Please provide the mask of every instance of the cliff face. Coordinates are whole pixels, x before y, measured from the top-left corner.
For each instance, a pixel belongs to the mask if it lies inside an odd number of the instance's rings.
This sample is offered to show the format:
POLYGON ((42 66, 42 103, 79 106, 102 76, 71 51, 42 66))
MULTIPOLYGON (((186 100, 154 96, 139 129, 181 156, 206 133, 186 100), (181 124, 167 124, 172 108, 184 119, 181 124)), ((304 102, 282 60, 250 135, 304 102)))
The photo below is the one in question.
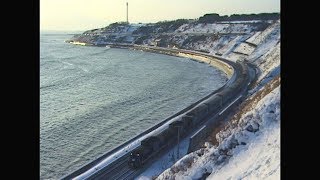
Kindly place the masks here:
POLYGON ((77 43, 83 43, 91 45, 102 46, 109 44, 119 43, 144 45, 174 48, 178 48, 196 50, 206 52, 231 58, 232 59, 246 59, 255 50, 258 44, 265 40, 259 37, 265 37, 265 34, 278 34, 272 30, 280 24, 279 20, 264 20, 234 21, 217 21, 212 23, 198 20, 191 20, 179 19, 179 20, 145 24, 140 23, 138 24, 116 23, 111 24, 107 27, 85 31, 84 33, 75 36, 66 42, 77 43))

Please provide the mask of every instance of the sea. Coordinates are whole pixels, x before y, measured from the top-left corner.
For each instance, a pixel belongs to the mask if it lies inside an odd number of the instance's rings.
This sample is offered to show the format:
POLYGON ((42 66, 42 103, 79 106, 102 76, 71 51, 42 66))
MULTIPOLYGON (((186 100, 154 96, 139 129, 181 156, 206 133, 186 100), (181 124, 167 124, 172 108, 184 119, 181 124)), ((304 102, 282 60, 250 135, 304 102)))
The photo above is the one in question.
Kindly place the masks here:
POLYGON ((227 77, 223 72, 206 64, 183 58, 134 50, 100 47, 74 45, 64 42, 73 36, 73 32, 40 32, 40 171, 40 179, 58 179, 133 137, 209 94, 226 83, 227 77))

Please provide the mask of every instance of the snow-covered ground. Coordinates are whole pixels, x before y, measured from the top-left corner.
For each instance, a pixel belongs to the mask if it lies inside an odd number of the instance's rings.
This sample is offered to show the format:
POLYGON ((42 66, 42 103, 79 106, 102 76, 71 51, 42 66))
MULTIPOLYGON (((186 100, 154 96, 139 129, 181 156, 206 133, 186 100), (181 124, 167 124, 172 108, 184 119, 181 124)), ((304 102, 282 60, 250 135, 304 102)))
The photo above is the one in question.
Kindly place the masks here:
POLYGON ((239 152, 230 158, 229 162, 218 171, 210 175, 207 179, 257 179, 280 179, 280 123, 272 123, 261 132, 262 133, 253 139, 248 147, 243 146, 238 148, 239 152))
POLYGON ((207 147, 189 154, 181 159, 174 165, 162 173, 157 179, 161 180, 168 179, 196 179, 208 177, 208 179, 280 179, 280 85, 264 97, 256 104, 252 105, 252 109, 243 115, 235 128, 231 126, 223 131, 217 134, 218 146, 207 145, 207 147))

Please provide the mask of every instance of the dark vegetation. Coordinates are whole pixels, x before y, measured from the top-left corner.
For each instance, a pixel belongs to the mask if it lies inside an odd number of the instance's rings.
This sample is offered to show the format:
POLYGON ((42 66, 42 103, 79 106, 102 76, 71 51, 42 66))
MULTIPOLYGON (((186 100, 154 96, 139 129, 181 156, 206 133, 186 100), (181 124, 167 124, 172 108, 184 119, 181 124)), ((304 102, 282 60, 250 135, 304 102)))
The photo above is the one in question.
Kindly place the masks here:
POLYGON ((152 36, 148 35, 143 35, 139 37, 138 36, 137 41, 136 39, 134 43, 136 44, 140 44, 139 45, 143 44, 143 41, 150 38, 152 36))
POLYGON ((183 42, 182 46, 184 46, 185 45, 193 42, 204 41, 206 40, 207 36, 203 35, 198 36, 194 35, 192 36, 188 36, 188 38, 183 42))
POLYGON ((168 33, 173 32, 182 25, 190 22, 190 20, 184 19, 177 19, 179 20, 167 21, 161 21, 154 24, 150 24, 146 26, 141 27, 133 32, 133 34, 142 34, 157 33, 161 33, 165 32, 168 33))
POLYGON ((259 20, 278 20, 280 17, 280 13, 269 13, 251 14, 233 14, 229 16, 225 15, 226 16, 219 16, 221 15, 214 13, 210 13, 212 14, 205 14, 204 16, 200 17, 197 23, 213 23, 223 21, 240 21, 259 20))
MULTIPOLYGON (((166 47, 172 46, 179 47, 176 43, 174 39, 168 37, 173 37, 166 33, 171 33, 176 31, 180 27, 184 24, 195 25, 200 23, 204 24, 209 23, 218 23, 222 21, 238 21, 259 20, 263 20, 260 22, 255 22, 253 25, 253 30, 257 31, 261 31, 267 28, 270 24, 270 22, 266 22, 266 20, 278 20, 280 17, 280 13, 271 13, 249 14, 233 14, 229 16, 225 15, 221 16, 215 13, 207 14, 202 16, 198 19, 180 19, 169 21, 160 21, 156 23, 150 23, 140 27, 133 31, 132 34, 135 38, 134 43, 137 44, 144 44, 144 41, 148 39, 156 38, 160 40, 157 44, 157 46, 166 47), (158 33, 165 33, 159 36, 158 37, 158 33)), ((96 41, 98 37, 102 35, 104 40, 110 42, 126 42, 126 37, 117 37, 108 33, 118 33, 125 32, 129 24, 126 22, 115 22, 105 27, 86 31, 80 35, 76 35, 71 39, 85 42, 89 42, 96 41)), ((192 35, 188 35, 187 39, 183 42, 182 47, 193 42, 204 41, 209 36, 201 35, 194 36, 192 35)))

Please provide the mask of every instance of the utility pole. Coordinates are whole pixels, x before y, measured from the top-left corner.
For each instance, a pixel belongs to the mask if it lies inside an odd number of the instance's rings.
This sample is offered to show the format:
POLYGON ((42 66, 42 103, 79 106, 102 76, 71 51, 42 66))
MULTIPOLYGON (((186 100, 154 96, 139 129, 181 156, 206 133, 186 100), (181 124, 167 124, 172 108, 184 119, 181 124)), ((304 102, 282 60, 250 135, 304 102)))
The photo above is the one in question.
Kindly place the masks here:
POLYGON ((129 24, 128 17, 128 2, 126 3, 127 9, 127 24, 129 24))
POLYGON ((183 122, 181 121, 176 121, 174 125, 172 125, 176 128, 178 128, 178 132, 177 130, 178 134, 177 141, 178 141, 177 148, 177 159, 179 159, 179 151, 180 137, 180 127, 184 126, 183 125, 183 122))
POLYGON ((177 159, 179 159, 179 141, 180 133, 179 135, 180 127, 179 125, 178 127, 178 139, 177 152, 177 159))

